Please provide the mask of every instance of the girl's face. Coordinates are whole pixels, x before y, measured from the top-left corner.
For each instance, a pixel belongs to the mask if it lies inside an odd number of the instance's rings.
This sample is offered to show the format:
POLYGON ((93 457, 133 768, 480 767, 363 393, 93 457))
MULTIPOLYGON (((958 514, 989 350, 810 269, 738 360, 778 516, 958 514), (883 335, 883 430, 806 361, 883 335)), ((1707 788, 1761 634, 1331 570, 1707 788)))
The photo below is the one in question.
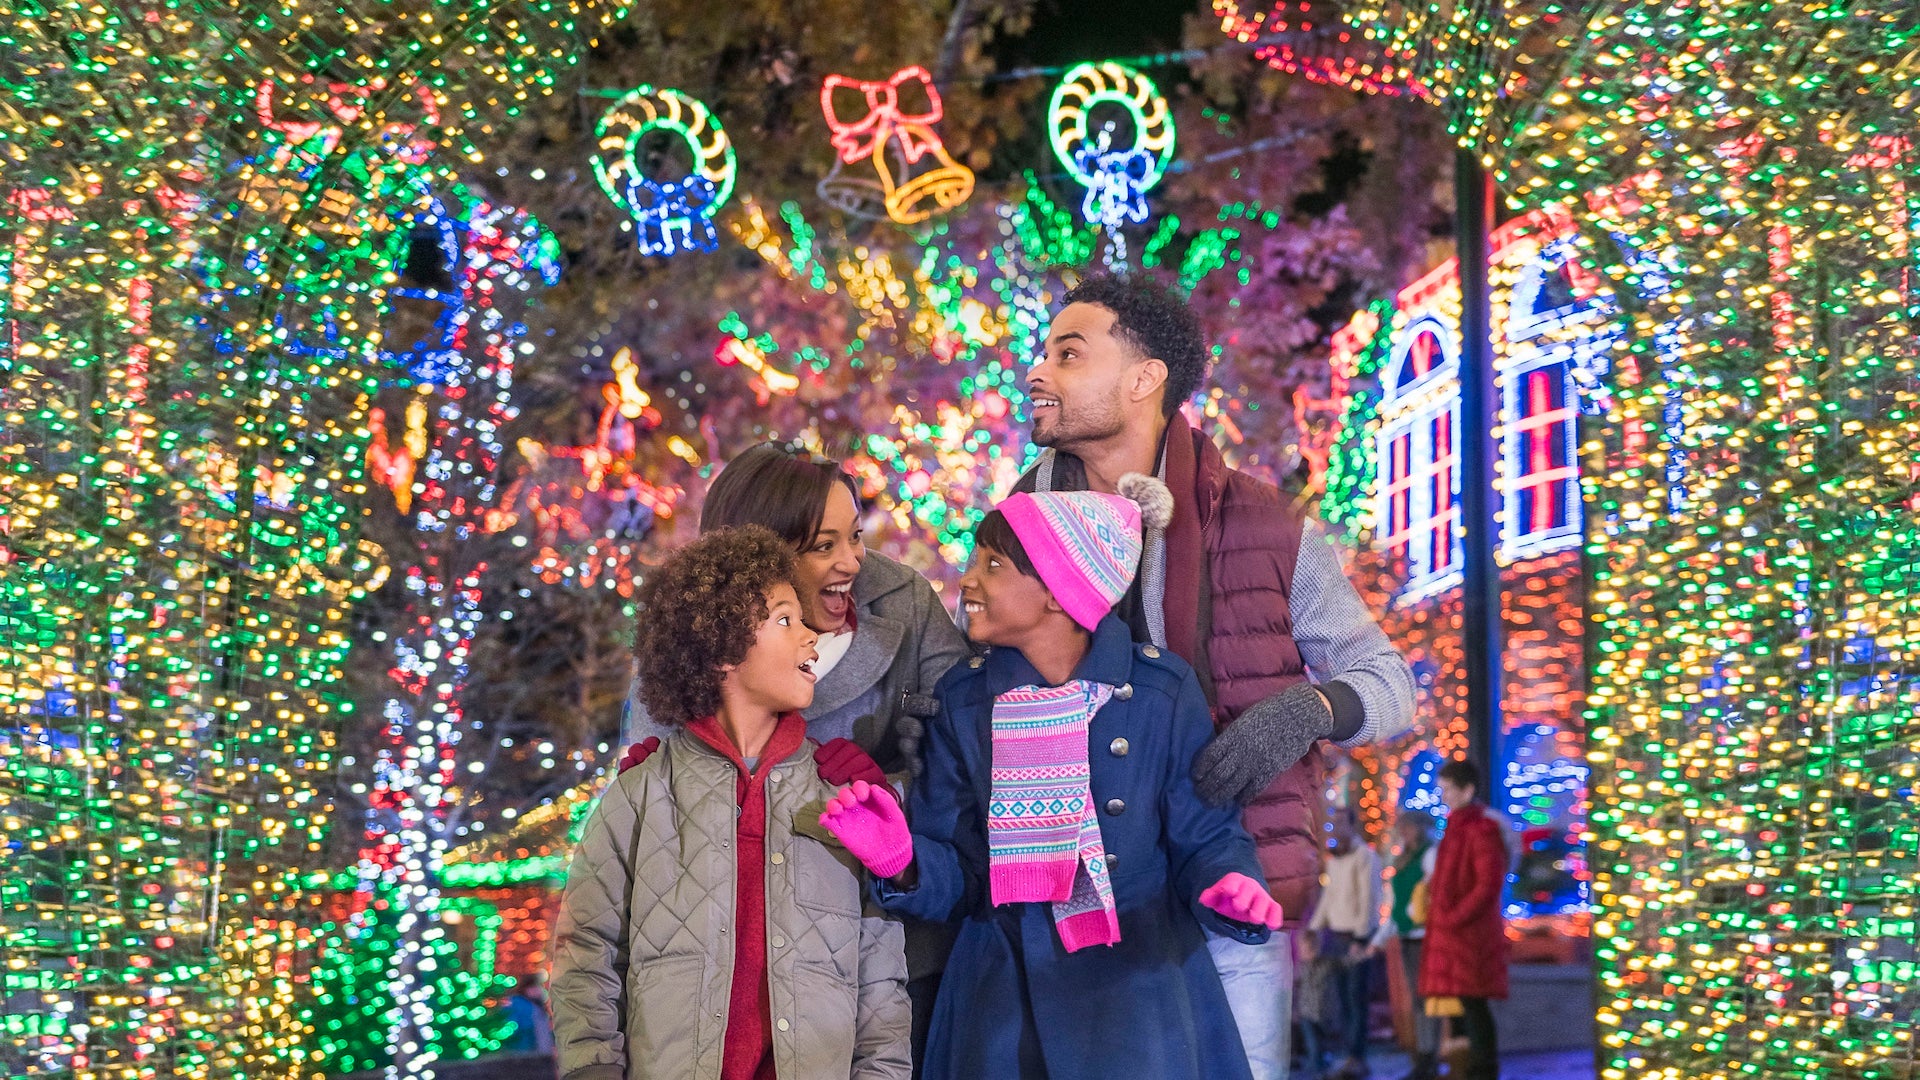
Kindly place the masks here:
POLYGON ((810 667, 818 656, 815 647, 818 637, 802 620, 802 606, 792 586, 783 582, 766 591, 768 613, 744 659, 726 677, 734 681, 749 704, 776 714, 801 711, 812 704, 816 678, 810 667))
POLYGON ((973 564, 959 582, 962 605, 967 621, 966 635, 975 643, 1015 647, 1045 622, 1050 612, 1062 611, 1043 583, 1020 572, 1010 557, 985 544, 976 545, 973 564))
POLYGON ((835 482, 830 488, 820 528, 798 553, 795 575, 799 599, 805 606, 805 622, 820 634, 838 633, 846 630, 852 611, 851 589, 866 554, 860 530, 855 502, 844 483, 835 482))

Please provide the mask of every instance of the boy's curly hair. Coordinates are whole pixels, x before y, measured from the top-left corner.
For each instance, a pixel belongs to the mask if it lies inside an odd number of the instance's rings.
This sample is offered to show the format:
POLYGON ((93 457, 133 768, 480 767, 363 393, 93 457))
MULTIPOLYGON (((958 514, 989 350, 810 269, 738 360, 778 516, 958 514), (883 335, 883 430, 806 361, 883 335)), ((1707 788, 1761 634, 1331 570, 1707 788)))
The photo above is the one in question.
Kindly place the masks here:
POLYGON ((646 577, 639 592, 640 611, 637 646, 641 699, 655 722, 676 727, 716 713, 721 701, 722 667, 742 663, 769 611, 765 593, 779 583, 791 583, 794 565, 792 547, 761 526, 740 526, 707 533, 673 553, 646 577))

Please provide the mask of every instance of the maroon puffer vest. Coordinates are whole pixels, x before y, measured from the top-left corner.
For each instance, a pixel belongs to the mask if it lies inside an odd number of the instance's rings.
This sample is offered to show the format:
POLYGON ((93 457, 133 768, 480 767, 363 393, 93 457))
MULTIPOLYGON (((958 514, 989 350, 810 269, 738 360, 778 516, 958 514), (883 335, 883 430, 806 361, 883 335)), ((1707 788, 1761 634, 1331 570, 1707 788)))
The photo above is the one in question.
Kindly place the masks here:
MULTIPOLYGON (((1218 490, 1220 496, 1210 515, 1203 504, 1202 526, 1211 592, 1211 618, 1206 637, 1216 723, 1224 727, 1248 707, 1306 678, 1305 666, 1294 638, 1289 595, 1304 522, 1274 487, 1244 473, 1228 469, 1210 440, 1197 447, 1199 491, 1218 490)), ((1254 839, 1271 893, 1283 904, 1289 926, 1306 918, 1317 895, 1321 865, 1319 844, 1325 765, 1319 746, 1284 772, 1244 810, 1243 822, 1254 839)))

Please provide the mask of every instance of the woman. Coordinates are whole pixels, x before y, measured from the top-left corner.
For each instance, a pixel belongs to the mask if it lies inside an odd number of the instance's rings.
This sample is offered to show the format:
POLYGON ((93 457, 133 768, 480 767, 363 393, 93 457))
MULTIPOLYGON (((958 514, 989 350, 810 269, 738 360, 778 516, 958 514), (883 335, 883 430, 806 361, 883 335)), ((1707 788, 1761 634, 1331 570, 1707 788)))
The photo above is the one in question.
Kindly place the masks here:
MULTIPOLYGON (((808 736, 823 744, 815 756, 822 778, 833 784, 891 779, 903 785, 918 768, 922 725, 936 711, 932 691, 943 675, 969 653, 966 641, 930 585, 919 573, 863 546, 855 484, 834 461, 762 443, 735 457, 717 476, 707 492, 700 523, 702 534, 728 526, 760 525, 790 543, 797 554, 795 580, 808 624, 819 636, 814 702, 802 712, 808 736), (868 775, 868 757, 888 776, 868 775)), ((939 978, 953 936, 947 928, 909 922, 907 940, 915 1056, 922 1047, 939 978)), ((644 757, 669 731, 652 723, 641 706, 637 681, 629 699, 628 752, 623 768, 644 757)))

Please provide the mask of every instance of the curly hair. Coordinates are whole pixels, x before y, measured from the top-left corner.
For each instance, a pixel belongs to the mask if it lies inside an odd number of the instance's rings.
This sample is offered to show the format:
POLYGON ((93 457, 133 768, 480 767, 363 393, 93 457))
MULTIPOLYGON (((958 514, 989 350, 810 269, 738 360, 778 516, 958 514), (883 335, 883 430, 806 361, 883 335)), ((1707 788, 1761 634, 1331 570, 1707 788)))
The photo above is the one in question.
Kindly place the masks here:
POLYGON ((1118 276, 1102 274, 1087 277, 1065 294, 1064 304, 1085 303, 1106 309, 1115 316, 1113 334, 1148 357, 1160 359, 1168 369, 1162 405, 1164 415, 1171 417, 1190 399, 1204 380, 1208 367, 1208 351, 1197 316, 1176 291, 1144 276, 1118 276))
POLYGON ((791 583, 795 560, 791 546, 765 527, 751 525, 708 532, 671 554, 644 581, 639 592, 640 612, 637 646, 641 699, 655 722, 675 727, 717 713, 721 701, 722 667, 742 663, 769 611, 765 593, 780 583, 791 583))

